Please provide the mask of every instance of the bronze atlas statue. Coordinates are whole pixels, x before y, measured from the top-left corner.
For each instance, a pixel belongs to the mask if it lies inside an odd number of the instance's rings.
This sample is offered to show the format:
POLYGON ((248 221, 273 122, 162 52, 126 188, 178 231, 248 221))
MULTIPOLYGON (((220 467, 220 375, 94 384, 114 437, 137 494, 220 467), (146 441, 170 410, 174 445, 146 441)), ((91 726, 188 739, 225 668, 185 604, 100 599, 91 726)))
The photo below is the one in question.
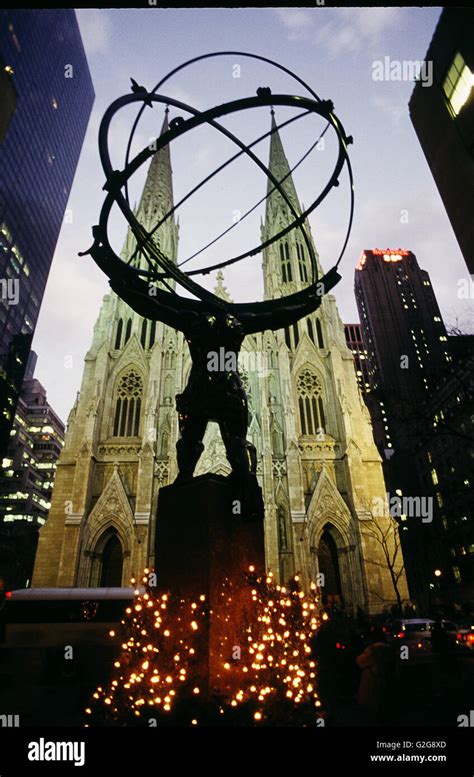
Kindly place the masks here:
MULTIPOLYGON (((232 472, 229 479, 245 506, 244 515, 251 520, 263 518, 263 503, 256 476, 256 454, 254 446, 246 439, 248 420, 247 398, 238 370, 238 355, 245 336, 269 329, 277 330, 294 323, 319 307, 322 298, 340 279, 337 268, 348 242, 353 213, 353 185, 347 147, 352 141, 335 115, 331 101, 321 100, 310 87, 284 67, 258 55, 238 52, 217 52, 192 59, 169 73, 149 92, 132 80, 132 93, 115 100, 104 115, 99 132, 99 147, 106 180, 104 188, 107 193, 98 225, 93 228, 94 243, 88 252, 109 278, 111 287, 132 309, 145 318, 163 323, 183 332, 188 344, 192 361, 190 376, 184 391, 176 397, 180 434, 177 444, 178 483, 190 480, 204 447, 202 441, 208 421, 218 422, 232 472), (231 140, 239 150, 226 164, 245 154, 267 175, 273 187, 267 195, 275 191, 282 197, 295 220, 259 245, 217 264, 185 273, 163 253, 153 239, 153 234, 174 212, 180 203, 175 206, 149 232, 137 219, 128 200, 128 181, 144 162, 183 134, 206 123, 231 140), (251 150, 254 145, 283 126, 308 113, 318 114, 335 131, 338 142, 338 154, 333 173, 320 194, 304 212, 298 213, 283 185, 251 150), (269 245, 281 239, 293 229, 298 229, 307 247, 312 267, 312 282, 301 291, 279 299, 248 303, 232 303, 217 296, 199 285, 191 276, 209 272, 258 254, 269 245), (174 74, 200 60, 237 54, 272 65, 293 78, 306 90, 307 96, 275 94, 268 87, 258 88, 255 96, 228 102, 202 112, 157 92, 174 74), (323 278, 318 278, 314 250, 305 225, 307 217, 338 183, 343 166, 347 166, 350 186, 350 217, 341 252, 335 265, 323 278), (247 146, 216 120, 221 117, 250 108, 276 105, 294 107, 301 112, 247 146), (188 114, 188 118, 178 116, 171 120, 167 129, 133 159, 129 159, 132 138, 143 110, 159 103, 188 114), (135 102, 142 103, 131 133, 123 169, 113 171, 108 150, 108 133, 111 120, 118 110, 135 102), (146 265, 123 261, 110 246, 107 230, 109 213, 116 202, 128 222, 137 243, 137 253, 146 260, 146 265), (209 370, 209 353, 223 353, 225 369, 209 370), (170 281, 187 290, 193 297, 185 297, 176 293, 170 281)), ((192 193, 226 166, 221 164, 192 193)))

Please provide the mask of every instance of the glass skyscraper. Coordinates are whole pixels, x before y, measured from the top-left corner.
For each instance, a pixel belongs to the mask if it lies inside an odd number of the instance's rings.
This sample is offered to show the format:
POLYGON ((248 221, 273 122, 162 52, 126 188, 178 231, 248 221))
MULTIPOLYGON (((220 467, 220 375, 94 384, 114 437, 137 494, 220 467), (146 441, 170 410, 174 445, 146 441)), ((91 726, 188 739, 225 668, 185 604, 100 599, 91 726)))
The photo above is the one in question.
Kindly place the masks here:
POLYGON ((15 109, 0 147, 0 461, 5 455, 33 335, 50 267, 94 100, 94 91, 75 13, 69 9, 55 10, 0 10, 0 60, 3 77, 8 77, 16 94, 15 109))

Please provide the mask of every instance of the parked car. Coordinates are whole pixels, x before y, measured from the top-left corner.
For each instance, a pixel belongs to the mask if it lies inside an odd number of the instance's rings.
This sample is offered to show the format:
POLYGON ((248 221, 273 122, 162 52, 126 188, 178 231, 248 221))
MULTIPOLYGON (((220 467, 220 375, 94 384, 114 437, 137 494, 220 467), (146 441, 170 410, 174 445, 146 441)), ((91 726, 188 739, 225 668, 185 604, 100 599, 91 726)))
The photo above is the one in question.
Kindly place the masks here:
POLYGON ((414 649, 420 652, 431 652, 431 629, 434 623, 433 619, 420 619, 399 619, 392 622, 390 633, 391 641, 396 644, 407 644, 410 649, 414 649))
POLYGON ((468 650, 470 651, 474 651, 474 625, 472 624, 469 626, 460 627, 457 632, 455 638, 456 646, 460 649, 464 651, 468 650))

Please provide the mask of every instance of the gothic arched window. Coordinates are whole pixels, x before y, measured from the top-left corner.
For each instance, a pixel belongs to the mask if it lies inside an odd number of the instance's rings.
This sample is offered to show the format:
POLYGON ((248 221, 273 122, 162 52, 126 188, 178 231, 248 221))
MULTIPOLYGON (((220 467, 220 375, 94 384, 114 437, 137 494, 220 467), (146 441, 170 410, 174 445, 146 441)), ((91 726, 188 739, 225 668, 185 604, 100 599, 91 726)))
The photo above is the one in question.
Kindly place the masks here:
POLYGON ((322 397, 322 388, 319 380, 315 373, 306 367, 299 375, 297 379, 297 388, 299 403, 300 421, 302 434, 307 435, 313 435, 317 434, 319 429, 325 429, 325 421, 322 397))
POLYGON ((130 337, 131 333, 132 324, 132 320, 128 319, 126 327, 124 342, 124 346, 127 343, 130 337))
POLYGON ((306 262, 305 253, 303 245, 297 242, 297 251, 298 257, 299 273, 301 282, 306 283, 308 282, 308 276, 306 262))
POLYGON ((143 388, 142 377, 133 369, 121 378, 117 389, 114 421, 113 436, 138 436, 140 419, 141 403, 143 388))
POLYGON ((299 331, 298 322, 297 322, 292 325, 294 343, 295 350, 299 342, 299 331))
POLYGON ((324 343, 322 329, 319 319, 316 319, 316 327, 318 343, 319 348, 323 349, 324 347, 324 343))
POLYGON ((291 282, 292 280, 291 263, 290 259, 288 241, 283 241, 285 242, 280 243, 280 258, 281 266, 282 280, 284 283, 291 282))
POLYGON ((153 346, 155 341, 156 327, 156 321, 151 321, 150 333, 149 338, 149 344, 148 346, 150 350, 153 346))
POLYGON ((145 318, 142 323, 140 341, 143 349, 146 349, 146 344, 147 326, 148 322, 145 318))
POLYGON ((176 364, 176 356, 173 350, 170 349, 165 352, 164 357, 164 368, 168 369, 172 369, 175 368, 176 364))
POLYGON ((285 327, 284 332, 286 345, 291 351, 297 348, 299 341, 299 331, 298 322, 289 327, 285 327))
POLYGON ((313 343, 315 342, 313 324, 310 318, 307 319, 307 324, 308 334, 313 343))
POLYGON ((115 343, 115 349, 120 349, 123 326, 123 320, 120 318, 118 322, 117 327, 115 343))
POLYGON ((268 367, 273 369, 277 367, 278 365, 278 360, 277 353, 269 348, 267 350, 267 359, 268 367))

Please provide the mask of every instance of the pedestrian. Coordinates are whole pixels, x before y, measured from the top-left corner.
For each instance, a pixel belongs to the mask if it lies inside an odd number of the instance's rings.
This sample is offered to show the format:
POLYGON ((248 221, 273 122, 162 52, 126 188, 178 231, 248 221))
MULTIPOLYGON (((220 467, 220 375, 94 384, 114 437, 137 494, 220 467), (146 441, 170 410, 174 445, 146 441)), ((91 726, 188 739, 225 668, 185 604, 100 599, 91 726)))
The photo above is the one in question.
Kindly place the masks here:
POLYGON ((356 698, 358 705, 365 713, 367 722, 381 722, 388 709, 388 700, 390 686, 389 681, 394 669, 393 651, 387 643, 385 634, 381 630, 374 627, 369 634, 369 643, 364 650, 356 659, 357 666, 361 669, 361 676, 356 698))

